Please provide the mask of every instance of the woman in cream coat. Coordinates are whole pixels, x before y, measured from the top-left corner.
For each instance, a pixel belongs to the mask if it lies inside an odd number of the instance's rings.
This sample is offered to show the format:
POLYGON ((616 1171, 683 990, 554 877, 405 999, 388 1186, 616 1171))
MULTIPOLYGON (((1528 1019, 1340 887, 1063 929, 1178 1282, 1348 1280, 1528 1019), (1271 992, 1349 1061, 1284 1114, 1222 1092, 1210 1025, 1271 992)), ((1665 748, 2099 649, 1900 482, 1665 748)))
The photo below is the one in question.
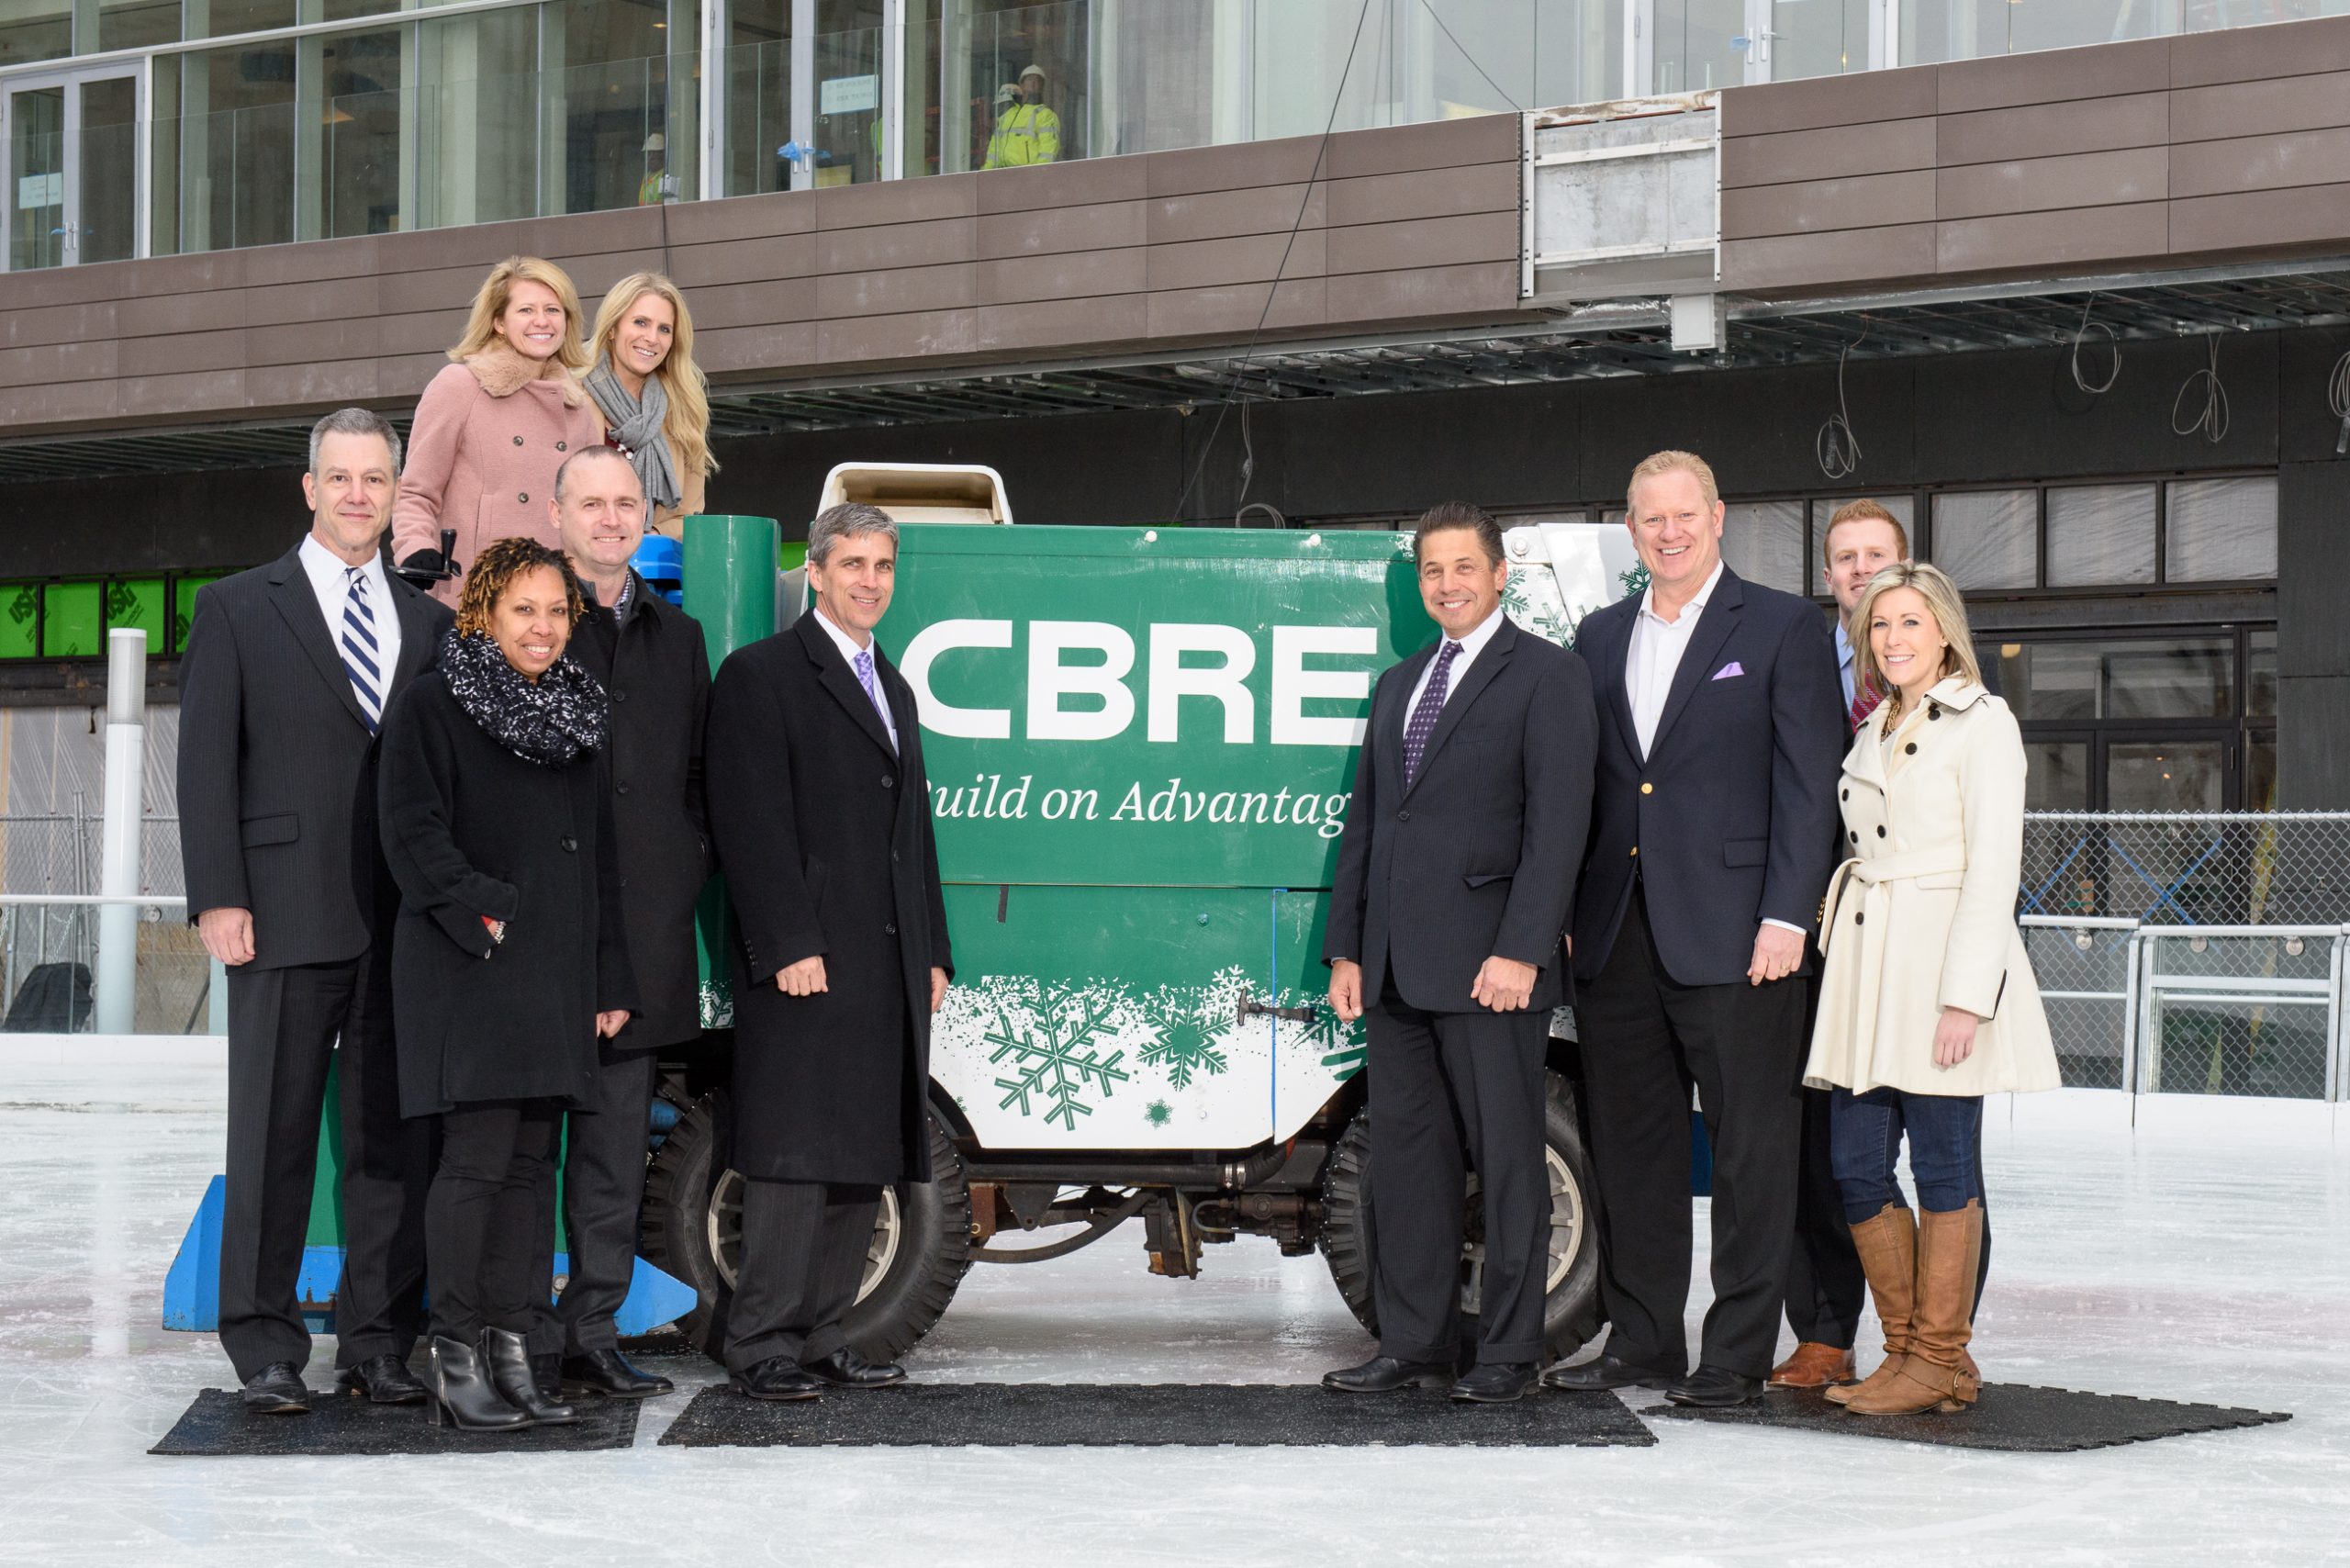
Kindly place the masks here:
POLYGON ((1858 731, 1839 786, 1848 858, 1831 879, 1820 926, 1827 958, 1806 1083, 1833 1090, 1830 1131, 1834 1170, 1886 1340, 1886 1361, 1862 1384, 1829 1390, 1829 1398, 1870 1416, 1964 1410, 1979 1388, 1968 1351, 1981 1232, 1979 1133, 1984 1094, 2057 1088, 2060 1076, 2037 989, 2014 917, 2020 868, 2026 764, 2017 723, 2005 703, 1984 689, 1957 587, 1934 566, 1901 563, 1876 575, 1852 612, 1855 677, 1890 693, 1858 731), (1919 1204, 1913 1217, 1893 1173, 1906 1135, 1919 1204))

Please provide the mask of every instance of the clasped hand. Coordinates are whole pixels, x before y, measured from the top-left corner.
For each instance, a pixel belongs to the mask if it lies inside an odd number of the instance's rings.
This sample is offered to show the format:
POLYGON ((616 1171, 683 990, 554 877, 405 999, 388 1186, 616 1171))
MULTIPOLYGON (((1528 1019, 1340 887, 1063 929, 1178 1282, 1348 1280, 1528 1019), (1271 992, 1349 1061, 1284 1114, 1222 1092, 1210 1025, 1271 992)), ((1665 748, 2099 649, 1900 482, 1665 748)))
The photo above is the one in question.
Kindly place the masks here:
MULTIPOLYGON (((1523 1011, 1529 1005, 1531 992, 1539 975, 1539 967, 1496 956, 1486 958, 1472 984, 1472 996, 1478 1004, 1494 1012, 1523 1011)), ((1333 960, 1328 997, 1329 1004, 1342 1025, 1352 1025, 1364 1012, 1360 965, 1353 960, 1333 960)))

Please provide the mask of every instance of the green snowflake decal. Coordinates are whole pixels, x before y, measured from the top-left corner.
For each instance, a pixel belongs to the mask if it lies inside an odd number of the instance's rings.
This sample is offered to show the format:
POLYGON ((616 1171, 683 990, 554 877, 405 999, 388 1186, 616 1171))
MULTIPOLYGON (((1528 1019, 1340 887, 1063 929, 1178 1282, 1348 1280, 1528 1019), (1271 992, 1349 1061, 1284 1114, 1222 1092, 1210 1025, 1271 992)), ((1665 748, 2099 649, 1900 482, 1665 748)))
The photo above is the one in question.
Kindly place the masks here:
POLYGON ((1651 584, 1651 576, 1644 564, 1637 564, 1618 576, 1623 588, 1622 598, 1636 597, 1645 592, 1651 584))
POLYGON ((1249 985, 1247 972, 1234 966, 1217 973, 1208 984, 1197 986, 1160 986, 1145 1006, 1156 1037, 1139 1052, 1143 1063, 1166 1069, 1171 1087, 1179 1092, 1190 1088, 1196 1074, 1220 1075, 1230 1064, 1220 1036, 1236 1023, 1239 1000, 1249 985))
POLYGON ((1166 1101, 1162 1099, 1151 1102, 1146 1111, 1146 1117, 1153 1127, 1164 1127, 1172 1120, 1172 1110, 1166 1101))
POLYGON ((1341 1024, 1335 1013, 1321 999, 1311 999, 1315 1004, 1315 1021, 1308 1027, 1307 1039, 1320 1054, 1320 1064, 1331 1071, 1337 1081, 1343 1083, 1361 1070, 1367 1057, 1367 1042, 1364 1024, 1360 1018, 1352 1025, 1341 1024))
POLYGON ((1505 614, 1522 629, 1538 637, 1564 647, 1572 647, 1574 622, 1561 601, 1554 580, 1547 569, 1537 571, 1514 566, 1509 572, 1499 601, 1505 614))
POLYGON ((1027 1005, 1000 1007, 995 1025, 984 1034, 983 1042, 995 1047, 987 1059, 999 1067, 1009 1059, 1015 1077, 996 1077, 995 1087, 1005 1092, 998 1108, 1017 1108, 1021 1115, 1035 1115, 1035 1102, 1046 1102, 1042 1118, 1073 1132, 1079 1115, 1091 1115, 1094 1109, 1080 1097, 1091 1085, 1104 1100, 1112 1097, 1114 1083, 1131 1081, 1131 1074, 1121 1066, 1125 1051, 1115 1049, 1103 1058, 1098 1041, 1115 1032, 1119 1020, 1111 999, 1097 989, 1057 984, 1036 988, 1027 1005))

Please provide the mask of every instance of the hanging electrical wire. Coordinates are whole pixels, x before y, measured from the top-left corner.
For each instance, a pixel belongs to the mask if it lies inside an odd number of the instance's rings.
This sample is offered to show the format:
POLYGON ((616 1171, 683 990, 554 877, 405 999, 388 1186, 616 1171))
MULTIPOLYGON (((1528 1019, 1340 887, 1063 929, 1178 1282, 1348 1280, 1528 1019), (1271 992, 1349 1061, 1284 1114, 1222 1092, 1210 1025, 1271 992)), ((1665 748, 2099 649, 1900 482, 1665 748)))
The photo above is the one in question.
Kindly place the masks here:
POLYGON ((2201 434, 2209 443, 2217 444, 2224 439, 2229 424, 2230 412, 2227 394, 2219 374, 2219 334, 2213 333, 2208 337, 2209 357, 2207 367, 2189 374, 2175 398, 2172 421, 2175 433, 2183 436, 2201 434), (2182 420, 2182 416, 2200 383, 2204 403, 2193 420, 2182 420))
POLYGON ((2090 313, 2098 294, 2092 292, 2084 305, 2081 320, 2070 342, 2070 365, 2072 376, 2080 391, 2091 396, 2099 396, 2111 389, 2118 380, 2121 360, 2119 333, 2107 322, 2091 320, 2090 313), (2110 366, 2102 381, 2092 386, 2082 367, 2082 347, 2087 335, 2093 329, 2103 333, 2111 352, 2110 366))
POLYGON ((2342 423, 2334 451, 2337 456, 2350 454, 2350 352, 2346 352, 2335 363, 2329 376, 2328 385, 2329 404, 2333 413, 2342 423))
POLYGON ((1815 440, 1815 458, 1824 476, 1831 481, 1842 481, 1856 472, 1862 461, 1862 449, 1850 423, 1845 385, 1846 362, 1852 350, 1866 340, 1869 328, 1864 318, 1861 335, 1841 349, 1837 364, 1837 391, 1838 411, 1823 423, 1815 440))
POLYGON ((1181 523, 1189 497, 1197 487, 1213 452, 1225 418, 1234 401, 1273 308, 1296 240, 1313 199, 1329 147, 1372 0, 1362 0, 1349 49, 1344 62, 1315 159, 1281 255, 1268 286, 1266 302, 1236 364, 1224 398, 1219 402, 1216 419, 1171 512, 1171 520, 1181 523))

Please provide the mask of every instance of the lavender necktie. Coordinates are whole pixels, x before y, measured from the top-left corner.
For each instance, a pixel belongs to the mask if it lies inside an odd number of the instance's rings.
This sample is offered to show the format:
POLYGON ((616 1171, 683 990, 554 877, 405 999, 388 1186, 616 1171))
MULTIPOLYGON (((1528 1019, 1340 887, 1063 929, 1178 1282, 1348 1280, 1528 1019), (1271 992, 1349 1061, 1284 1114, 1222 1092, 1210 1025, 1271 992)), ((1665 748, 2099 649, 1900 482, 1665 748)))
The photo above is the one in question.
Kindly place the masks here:
POLYGON ((1428 741, 1448 695, 1449 666, 1460 650, 1460 643, 1449 640, 1442 644, 1424 690, 1408 721, 1404 734, 1404 781, 1407 787, 1415 780, 1428 741))
POLYGON ((865 649, 856 654, 853 663, 859 680, 867 695, 882 719, 885 733, 891 729, 889 712, 878 688, 872 650, 865 649))

